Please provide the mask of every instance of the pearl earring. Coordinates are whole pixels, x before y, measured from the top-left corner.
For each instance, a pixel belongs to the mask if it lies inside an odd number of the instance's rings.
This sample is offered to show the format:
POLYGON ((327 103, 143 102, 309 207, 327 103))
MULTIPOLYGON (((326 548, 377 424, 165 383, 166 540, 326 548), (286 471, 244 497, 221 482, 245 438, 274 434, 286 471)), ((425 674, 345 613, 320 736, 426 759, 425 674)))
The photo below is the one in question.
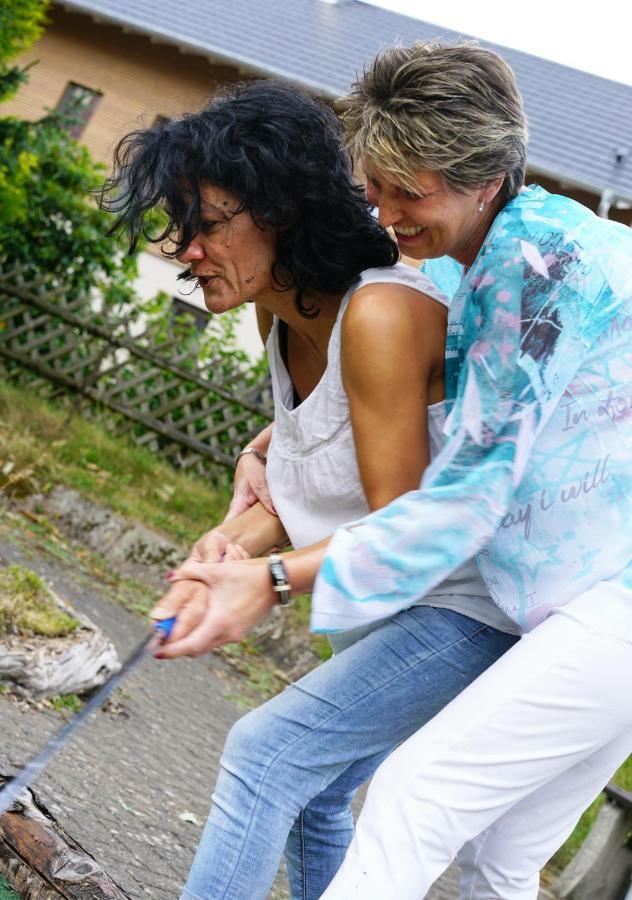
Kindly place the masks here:
POLYGON ((479 213, 483 213, 485 205, 484 201, 481 201, 478 206, 478 211, 479 213))

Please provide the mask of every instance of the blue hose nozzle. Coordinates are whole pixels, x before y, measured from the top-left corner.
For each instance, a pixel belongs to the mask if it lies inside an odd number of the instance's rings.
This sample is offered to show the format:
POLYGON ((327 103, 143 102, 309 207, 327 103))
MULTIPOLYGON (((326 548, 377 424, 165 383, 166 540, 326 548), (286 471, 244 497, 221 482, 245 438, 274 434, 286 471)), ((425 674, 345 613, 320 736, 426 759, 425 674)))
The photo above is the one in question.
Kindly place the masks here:
POLYGON ((175 616, 162 620, 153 621, 153 629, 160 637, 162 641, 167 640, 168 639, 176 621, 176 617, 175 616))

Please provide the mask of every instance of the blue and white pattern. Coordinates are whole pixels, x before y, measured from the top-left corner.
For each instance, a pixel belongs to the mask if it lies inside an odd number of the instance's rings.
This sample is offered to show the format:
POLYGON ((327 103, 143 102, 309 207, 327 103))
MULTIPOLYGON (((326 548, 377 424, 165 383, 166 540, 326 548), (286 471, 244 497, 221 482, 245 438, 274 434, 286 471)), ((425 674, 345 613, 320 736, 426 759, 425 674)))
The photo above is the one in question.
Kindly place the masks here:
POLYGON ((312 629, 335 632, 392 615, 423 595, 474 554, 496 604, 528 632, 555 606, 560 606, 603 579, 632 585, 632 229, 600 218, 581 205, 532 185, 500 211, 475 261, 459 287, 450 309, 446 354, 447 444, 425 474, 420 488, 335 533, 313 595, 312 629))
POLYGON ((464 275, 464 267, 455 260, 450 257, 443 256, 439 258, 424 260, 420 266, 422 273, 426 275, 443 294, 452 299, 456 295, 464 275))

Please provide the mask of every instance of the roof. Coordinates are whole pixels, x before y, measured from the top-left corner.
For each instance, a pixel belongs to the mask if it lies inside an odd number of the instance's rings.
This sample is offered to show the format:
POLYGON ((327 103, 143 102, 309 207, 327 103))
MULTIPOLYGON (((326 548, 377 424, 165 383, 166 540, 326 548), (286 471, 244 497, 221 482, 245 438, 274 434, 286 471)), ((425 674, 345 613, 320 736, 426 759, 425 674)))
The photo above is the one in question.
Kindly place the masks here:
MULTIPOLYGON (((469 36, 354 0, 187 0, 185 15, 181 4, 168 0, 57 0, 63 7, 103 19, 250 71, 279 76, 326 96, 340 97, 381 47, 394 43, 439 38, 450 41, 469 36)), ((632 200, 632 87, 516 50, 481 41, 483 45, 497 49, 514 69, 525 103, 530 129, 529 168, 595 191, 611 190, 617 199, 632 200)))

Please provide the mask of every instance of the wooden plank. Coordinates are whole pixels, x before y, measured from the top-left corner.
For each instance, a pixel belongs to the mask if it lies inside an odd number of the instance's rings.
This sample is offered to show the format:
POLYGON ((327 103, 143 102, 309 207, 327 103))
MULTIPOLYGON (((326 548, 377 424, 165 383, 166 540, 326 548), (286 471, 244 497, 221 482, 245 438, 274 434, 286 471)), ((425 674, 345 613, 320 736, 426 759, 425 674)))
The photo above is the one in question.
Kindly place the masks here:
MULTIPOLYGON (((128 895, 116 884, 91 855, 67 834, 31 791, 23 791, 12 809, 0 817, 0 869, 24 899, 45 900, 62 897, 70 900, 129 900, 128 895)), ((8 779, 0 776, 0 787, 8 779)))
POLYGON ((219 451, 214 448, 179 431, 170 428, 148 414, 144 415, 115 402, 105 401, 110 408, 148 427, 157 433, 171 440, 179 443, 205 456, 211 457, 220 464, 231 469, 234 467, 234 457, 226 453, 219 451))
POLYGON ((632 811, 632 792, 627 791, 613 783, 610 783, 605 787, 604 792, 608 798, 614 802, 618 806, 628 811, 632 811))
POLYGON ((36 871, 11 848, 0 838, 0 871, 7 882, 11 885, 22 900, 59 900, 60 894, 40 877, 36 871))
MULTIPOLYGON (((127 391, 141 387, 147 380, 160 377, 162 374, 162 370, 156 367, 141 370, 138 374, 122 379, 115 384, 110 385, 104 392, 110 399, 125 393, 127 391)), ((127 366, 129 370, 134 371, 134 360, 132 359, 127 361, 127 366)))
MULTIPOLYGON (((20 346, 26 349, 31 349, 32 346, 37 346, 42 343, 47 342, 52 338, 68 336, 68 329, 61 320, 56 323, 52 321, 50 315, 44 315, 37 317, 29 310, 25 310, 24 315, 25 322, 23 326, 19 326, 16 330, 18 337, 25 333, 29 336, 30 340, 24 340, 20 341, 20 346)), ((9 336, 14 336, 9 332, 9 336)))

